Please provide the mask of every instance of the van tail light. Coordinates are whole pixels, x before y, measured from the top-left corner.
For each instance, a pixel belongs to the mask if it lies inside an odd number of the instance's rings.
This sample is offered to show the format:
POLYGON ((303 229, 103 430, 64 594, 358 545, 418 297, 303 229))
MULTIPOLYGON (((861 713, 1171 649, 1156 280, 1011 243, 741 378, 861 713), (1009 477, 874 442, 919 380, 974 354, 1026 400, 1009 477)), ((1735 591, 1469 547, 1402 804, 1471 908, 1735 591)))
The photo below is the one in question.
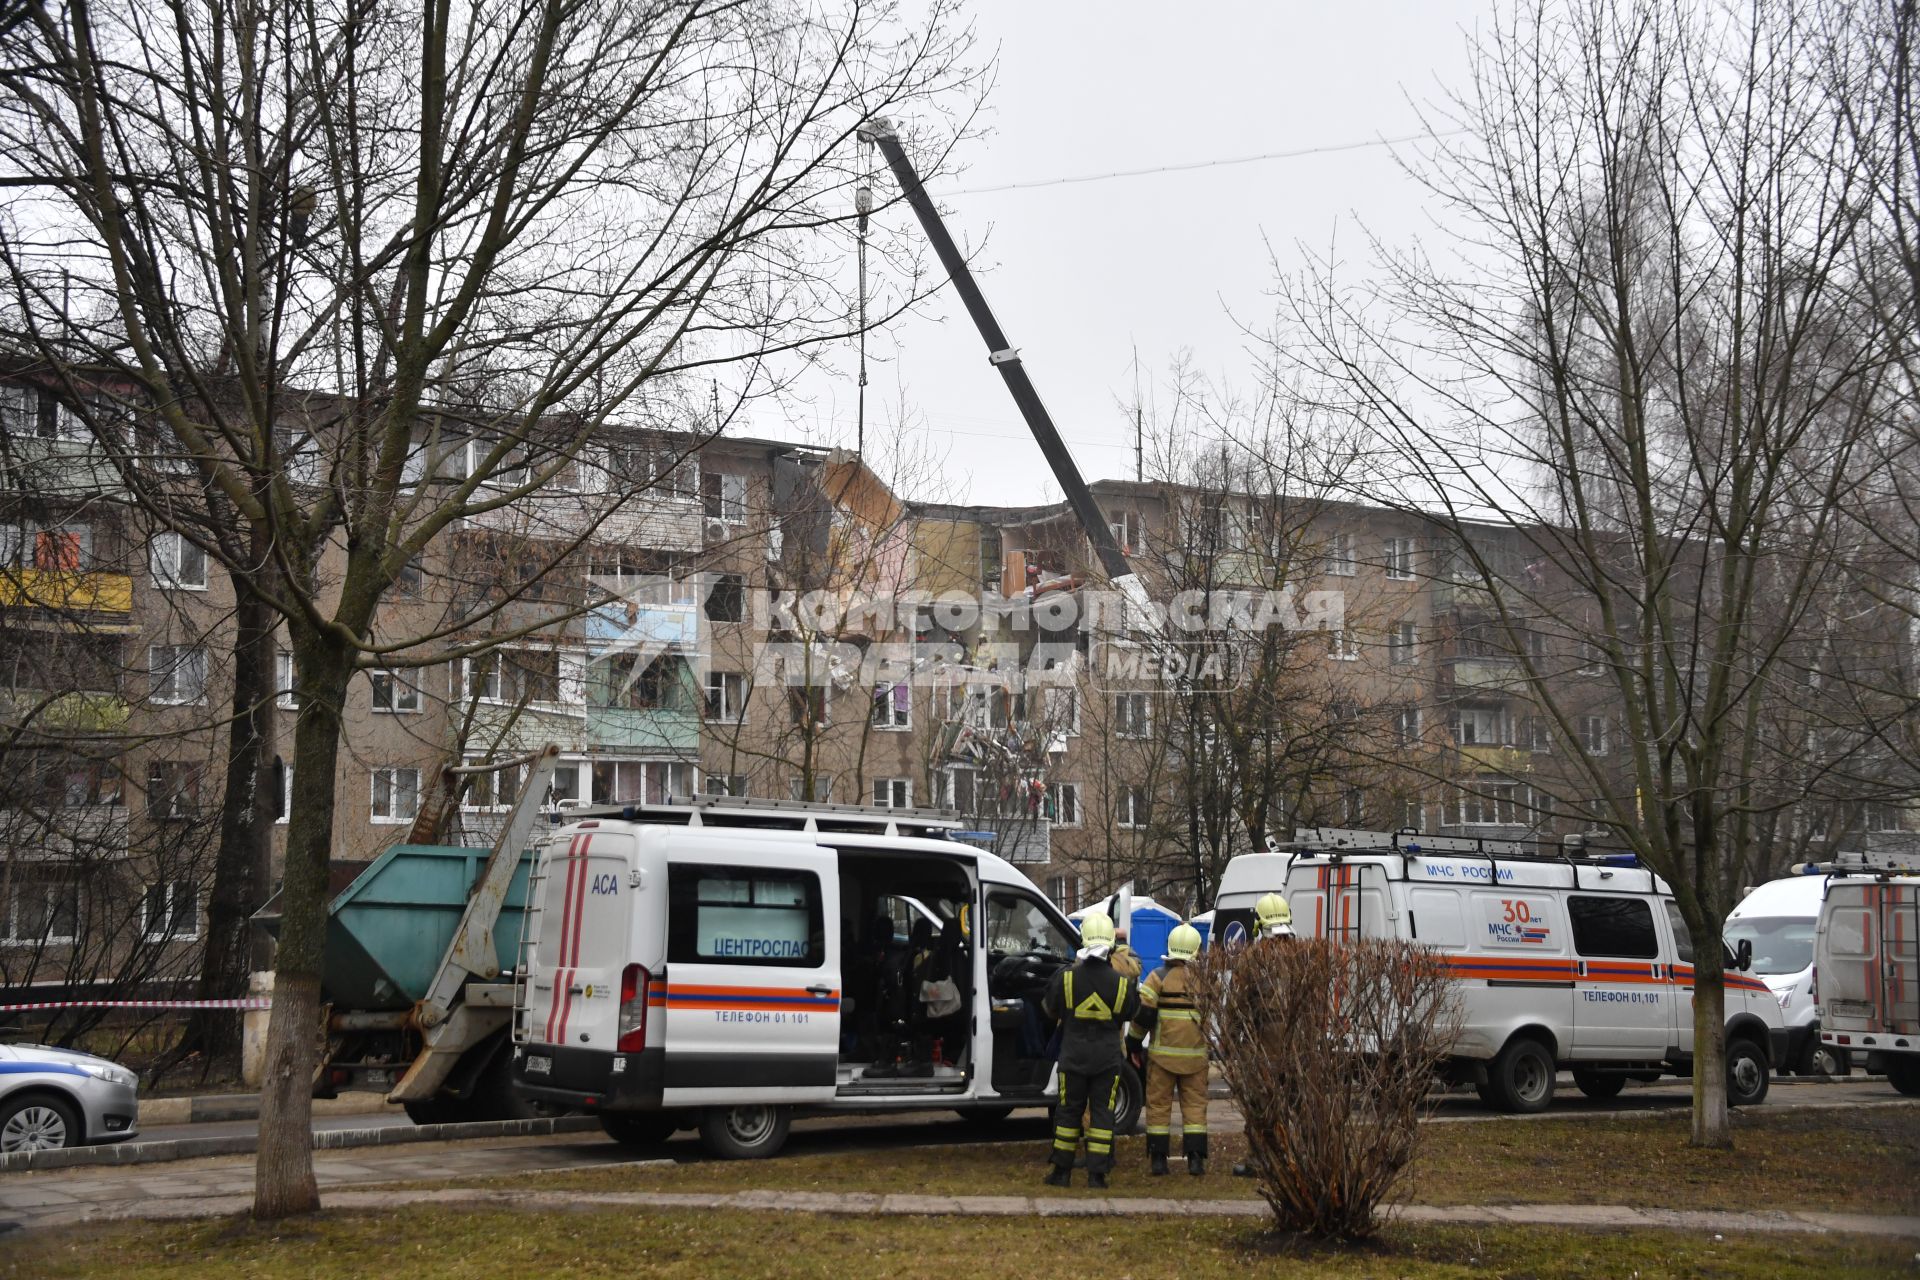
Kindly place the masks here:
POLYGON ((617 1051, 623 1053, 639 1052, 646 1047, 646 1014, 650 974, 644 966, 631 963, 623 970, 619 1010, 617 1051))

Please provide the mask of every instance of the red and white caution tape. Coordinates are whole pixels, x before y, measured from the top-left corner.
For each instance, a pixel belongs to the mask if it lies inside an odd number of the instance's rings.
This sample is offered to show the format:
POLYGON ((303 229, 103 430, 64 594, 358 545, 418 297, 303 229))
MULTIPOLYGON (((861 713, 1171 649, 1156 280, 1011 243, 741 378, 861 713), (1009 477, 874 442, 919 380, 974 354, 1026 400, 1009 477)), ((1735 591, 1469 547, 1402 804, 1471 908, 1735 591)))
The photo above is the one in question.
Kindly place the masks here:
POLYGON ((265 1009, 271 1006, 271 998, 261 997, 233 999, 150 1001, 83 1000, 0 1005, 0 1013, 87 1008, 105 1009, 265 1009))

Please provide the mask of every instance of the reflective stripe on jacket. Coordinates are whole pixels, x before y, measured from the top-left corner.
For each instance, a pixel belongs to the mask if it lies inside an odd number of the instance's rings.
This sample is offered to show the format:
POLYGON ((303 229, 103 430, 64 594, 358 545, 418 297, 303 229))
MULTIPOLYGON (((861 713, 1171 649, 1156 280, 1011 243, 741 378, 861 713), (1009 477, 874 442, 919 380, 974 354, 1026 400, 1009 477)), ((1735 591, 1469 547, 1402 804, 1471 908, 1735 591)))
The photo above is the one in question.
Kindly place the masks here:
POLYGON ((1140 994, 1141 1011, 1133 1024, 1132 1037, 1142 1039, 1152 1033, 1148 1052, 1150 1060, 1169 1072, 1183 1074, 1206 1070, 1207 1052, 1199 1014, 1189 989, 1189 975, 1185 964, 1169 964, 1151 975, 1142 986, 1140 994))

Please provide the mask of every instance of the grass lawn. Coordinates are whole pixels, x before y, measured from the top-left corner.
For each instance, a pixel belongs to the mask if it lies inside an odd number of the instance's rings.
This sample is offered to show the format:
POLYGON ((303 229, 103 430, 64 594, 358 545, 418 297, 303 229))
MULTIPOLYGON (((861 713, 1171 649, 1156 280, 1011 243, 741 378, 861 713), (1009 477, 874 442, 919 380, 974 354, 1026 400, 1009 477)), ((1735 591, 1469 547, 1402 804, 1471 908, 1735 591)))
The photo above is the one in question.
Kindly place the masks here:
MULTIPOLYGON (((1605 1119, 1479 1122, 1427 1125, 1410 1187, 1413 1200, 1431 1204, 1594 1203, 1685 1209, 1808 1209, 1878 1213, 1920 1213, 1920 1108, 1887 1107, 1856 1110, 1760 1111, 1735 1117, 1737 1147, 1730 1152, 1688 1148, 1685 1113, 1605 1119)), ((938 1194, 1085 1196, 1084 1185, 1065 1192, 1040 1185, 1048 1133, 1043 1123, 1024 1123, 1004 1141, 914 1148, 799 1150, 763 1162, 699 1160, 699 1147, 685 1135, 664 1150, 688 1162, 540 1174, 542 1189, 713 1191, 772 1189, 938 1194)), ((1238 1135, 1215 1135, 1209 1176, 1191 1179, 1177 1158, 1171 1178, 1147 1178, 1143 1139, 1122 1139, 1114 1189, 1121 1195, 1254 1197, 1253 1182, 1226 1176, 1246 1147, 1238 1135)), ((509 1179, 442 1182, 430 1185, 525 1185, 509 1179)))
POLYGON ((0 1277, 49 1279, 111 1275, 120 1280, 168 1276, 324 1279, 386 1275, 418 1280, 489 1276, 728 1276, 861 1277, 963 1275, 1009 1280, 1083 1274, 1201 1280, 1212 1276, 1469 1278, 1522 1277, 1809 1277, 1837 1280, 1910 1272, 1911 1245, 1801 1236, 1704 1236, 1662 1232, 1586 1232, 1511 1228, 1394 1230, 1369 1245, 1340 1250, 1279 1239, 1245 1223, 1198 1220, 1071 1220, 960 1218, 859 1218, 733 1213, 528 1212, 419 1206, 378 1214, 339 1214, 263 1227, 241 1222, 131 1224, 36 1235, 0 1248, 0 1277))

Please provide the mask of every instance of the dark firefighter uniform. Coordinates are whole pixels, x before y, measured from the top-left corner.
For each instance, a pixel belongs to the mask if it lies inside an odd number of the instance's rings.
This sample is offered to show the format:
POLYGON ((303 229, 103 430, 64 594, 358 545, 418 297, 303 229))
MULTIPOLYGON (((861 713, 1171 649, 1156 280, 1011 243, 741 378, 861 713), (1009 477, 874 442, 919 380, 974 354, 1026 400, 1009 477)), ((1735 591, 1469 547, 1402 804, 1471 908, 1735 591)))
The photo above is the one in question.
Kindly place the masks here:
POLYGON ((1178 1093, 1183 1135, 1182 1151, 1192 1173, 1202 1172, 1208 1152, 1208 1056, 1199 1016, 1189 989, 1189 971, 1185 963, 1172 963, 1150 975, 1140 992, 1141 1009, 1133 1024, 1132 1037, 1137 1041, 1153 1035, 1147 1053, 1145 1116, 1148 1154, 1156 1172, 1163 1172, 1170 1152, 1171 1124, 1174 1097, 1178 1093))
POLYGON ((1062 1021, 1060 1060, 1060 1095, 1050 1160, 1057 1180, 1068 1179, 1082 1134, 1080 1119, 1084 1110, 1089 1118, 1085 1130, 1090 1185, 1101 1186, 1113 1164, 1113 1129, 1125 1056, 1122 1032, 1140 1008, 1137 982, 1121 973, 1104 957, 1091 956, 1054 975, 1042 1006, 1048 1016, 1062 1021))

